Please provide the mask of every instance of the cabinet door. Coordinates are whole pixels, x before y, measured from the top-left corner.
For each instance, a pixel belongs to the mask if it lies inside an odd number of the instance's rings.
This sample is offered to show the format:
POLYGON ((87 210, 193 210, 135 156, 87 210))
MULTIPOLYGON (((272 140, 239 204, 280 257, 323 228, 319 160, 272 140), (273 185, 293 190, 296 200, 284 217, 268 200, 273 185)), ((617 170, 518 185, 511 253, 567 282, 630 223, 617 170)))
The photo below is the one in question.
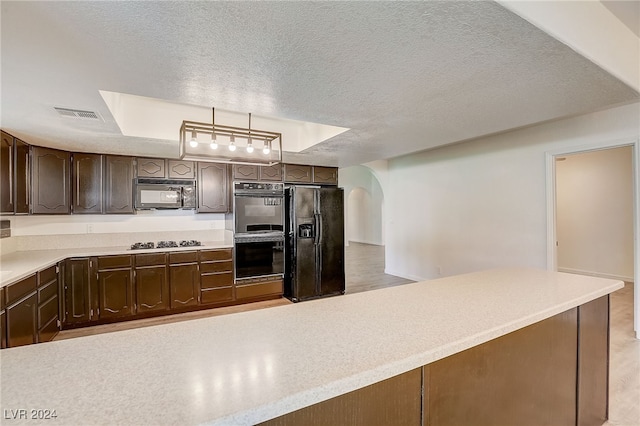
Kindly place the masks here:
POLYGON ((157 158, 137 158, 137 176, 145 178, 149 177, 154 178, 165 178, 165 160, 157 158))
POLYGON ((198 204, 197 211, 201 213, 226 213, 229 209, 229 200, 228 177, 227 166, 223 164, 199 162, 197 165, 198 173, 198 178, 197 182, 198 190, 198 204))
POLYGON ((70 200, 70 153, 62 151, 33 146, 32 149, 32 159, 33 163, 32 176, 32 194, 33 198, 32 209, 32 213, 37 214, 69 214, 71 205, 70 200))
POLYGON ((136 284, 136 313, 140 313, 166 310, 170 308, 169 297, 169 286, 167 278, 167 273, 166 266, 157 266, 153 267, 136 268, 136 274, 135 278, 136 284))
POLYGON ((198 296, 200 289, 198 264, 185 264, 183 265, 170 265, 170 278, 171 300, 171 309, 174 309, 186 306, 193 306, 198 304, 198 296))
POLYGON ((240 181, 245 180, 259 180, 259 166, 255 165, 233 165, 233 180, 236 180, 240 181))
POLYGON ((6 327, 5 296, 5 289, 0 287, 0 349, 6 348, 6 327))
POLYGON ((7 332, 7 347, 14 347, 37 343, 37 293, 33 292, 28 296, 13 304, 7 306, 6 310, 7 332))
POLYGON ((14 171, 15 181, 14 187, 15 209, 15 213, 20 214, 29 214, 30 192, 30 161, 29 163, 30 146, 24 142, 16 138, 15 139, 15 157, 14 155, 15 163, 14 171))
POLYGON ((99 310, 99 319, 128 316, 133 315, 134 310, 133 295, 133 289, 131 269, 125 269, 98 271, 99 310))
POLYGON ((168 160, 168 179, 195 179, 196 175, 195 170, 195 163, 191 161, 168 160))
POLYGON ((285 172, 285 176, 284 180, 287 182, 298 183, 312 183, 312 167, 307 165, 301 165, 285 164, 284 167, 285 172))
POLYGON ((6 315, 5 310, 0 310, 0 349, 2 349, 6 348, 6 315))
POLYGON ((323 184, 337 185, 338 181, 338 169, 333 167, 325 167, 313 166, 313 182, 323 184))
POLYGON ((105 156, 104 199, 104 203, 105 207, 104 212, 108 214, 127 213, 134 213, 133 202, 133 162, 132 157, 118 156, 105 156))
POLYGON ((91 306, 90 277, 90 260, 87 258, 70 259, 65 262, 64 271, 64 282, 63 286, 64 294, 64 313, 63 322, 67 324, 81 323, 91 321, 91 306))
POLYGON ((74 214, 78 214, 101 213, 103 208, 103 196, 102 189, 103 169, 102 165, 103 161, 103 155, 94 154, 74 153, 72 162, 73 164, 73 201, 72 210, 74 214))
POLYGON ((14 213, 15 204, 14 195, 14 138, 3 131, 1 134, 0 159, 0 180, 1 184, 0 191, 0 213, 14 213))
POLYGON ((260 166, 260 175, 259 179, 262 181, 283 181, 283 168, 282 164, 277 164, 272 166, 260 166))

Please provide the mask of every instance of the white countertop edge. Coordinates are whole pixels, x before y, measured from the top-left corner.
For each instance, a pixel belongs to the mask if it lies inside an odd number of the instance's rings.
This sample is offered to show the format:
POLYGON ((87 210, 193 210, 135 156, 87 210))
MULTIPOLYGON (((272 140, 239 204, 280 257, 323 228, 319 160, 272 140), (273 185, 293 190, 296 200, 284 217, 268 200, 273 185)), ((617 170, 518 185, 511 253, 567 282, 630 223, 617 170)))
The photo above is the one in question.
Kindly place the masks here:
POLYGON ((437 349, 410 356, 404 359, 383 365, 333 382, 323 386, 306 390, 266 404, 220 418, 210 422, 201 423, 207 425, 254 425, 359 389, 393 377, 434 362, 541 321, 611 293, 624 287, 624 282, 616 280, 613 284, 551 308, 537 312, 506 324, 482 332, 461 340, 452 342, 437 349))
POLYGON ((102 256, 157 253, 180 251, 188 251, 233 248, 233 240, 226 240, 222 241, 215 241, 203 242, 201 246, 160 248, 133 250, 128 246, 97 247, 64 249, 57 249, 25 251, 14 252, 0 257, 0 270, 10 270, 19 269, 17 273, 13 273, 8 277, 0 280, 0 288, 5 287, 42 270, 46 269, 68 258, 78 258, 96 256, 102 256), (21 257, 27 258, 32 257, 40 258, 40 259, 27 262, 34 262, 25 269, 17 268, 11 266, 12 263, 19 262, 21 257))

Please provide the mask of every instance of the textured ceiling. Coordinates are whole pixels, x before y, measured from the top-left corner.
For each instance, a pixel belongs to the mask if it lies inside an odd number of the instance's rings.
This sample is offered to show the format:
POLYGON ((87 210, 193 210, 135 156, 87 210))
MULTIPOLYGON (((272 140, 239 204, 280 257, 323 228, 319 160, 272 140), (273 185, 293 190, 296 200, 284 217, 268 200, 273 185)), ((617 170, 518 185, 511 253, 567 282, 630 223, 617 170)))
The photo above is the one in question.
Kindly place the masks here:
POLYGON ((161 156, 177 156, 176 141, 123 137, 98 91, 114 91, 184 103, 351 128, 346 132, 297 154, 284 154, 287 161, 346 166, 405 154, 565 116, 574 115, 638 100, 638 93, 552 37, 493 2, 1 2, 2 127, 31 143, 73 150, 161 156), (97 111, 105 122, 76 121, 57 115, 53 105, 97 111))

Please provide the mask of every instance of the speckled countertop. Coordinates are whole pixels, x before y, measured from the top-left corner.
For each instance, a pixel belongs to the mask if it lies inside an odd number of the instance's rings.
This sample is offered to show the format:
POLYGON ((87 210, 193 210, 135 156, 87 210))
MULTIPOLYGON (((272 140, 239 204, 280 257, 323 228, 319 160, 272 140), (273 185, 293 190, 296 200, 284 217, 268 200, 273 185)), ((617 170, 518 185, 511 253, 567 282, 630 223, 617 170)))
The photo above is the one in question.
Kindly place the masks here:
POLYGON ((227 239, 220 241, 210 241, 202 242, 201 246, 184 247, 164 248, 133 250, 128 246, 57 249, 25 251, 20 251, 11 253, 0 257, 0 288, 4 287, 38 271, 53 265, 62 260, 73 257, 80 257, 110 255, 125 254, 133 254, 176 251, 184 251, 223 248, 229 248, 233 247, 233 239, 227 239))
POLYGON ((374 383, 461 351, 572 308, 624 287, 621 281, 527 269, 485 271, 360 293, 252 311, 34 345, 0 351, 1 391, 0 411, 22 409, 56 409, 58 425, 95 424, 254 424, 374 383))

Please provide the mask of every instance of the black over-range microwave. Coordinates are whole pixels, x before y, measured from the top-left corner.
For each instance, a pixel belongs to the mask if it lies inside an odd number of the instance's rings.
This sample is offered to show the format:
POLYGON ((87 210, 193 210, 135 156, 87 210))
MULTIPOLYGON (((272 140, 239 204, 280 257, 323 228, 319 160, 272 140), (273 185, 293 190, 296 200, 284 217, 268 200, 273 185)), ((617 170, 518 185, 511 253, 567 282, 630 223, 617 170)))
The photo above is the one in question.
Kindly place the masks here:
POLYGON ((196 205, 196 186, 195 181, 191 180, 143 179, 139 178, 134 181, 135 195, 135 208, 139 210, 150 209, 195 209, 196 205))

